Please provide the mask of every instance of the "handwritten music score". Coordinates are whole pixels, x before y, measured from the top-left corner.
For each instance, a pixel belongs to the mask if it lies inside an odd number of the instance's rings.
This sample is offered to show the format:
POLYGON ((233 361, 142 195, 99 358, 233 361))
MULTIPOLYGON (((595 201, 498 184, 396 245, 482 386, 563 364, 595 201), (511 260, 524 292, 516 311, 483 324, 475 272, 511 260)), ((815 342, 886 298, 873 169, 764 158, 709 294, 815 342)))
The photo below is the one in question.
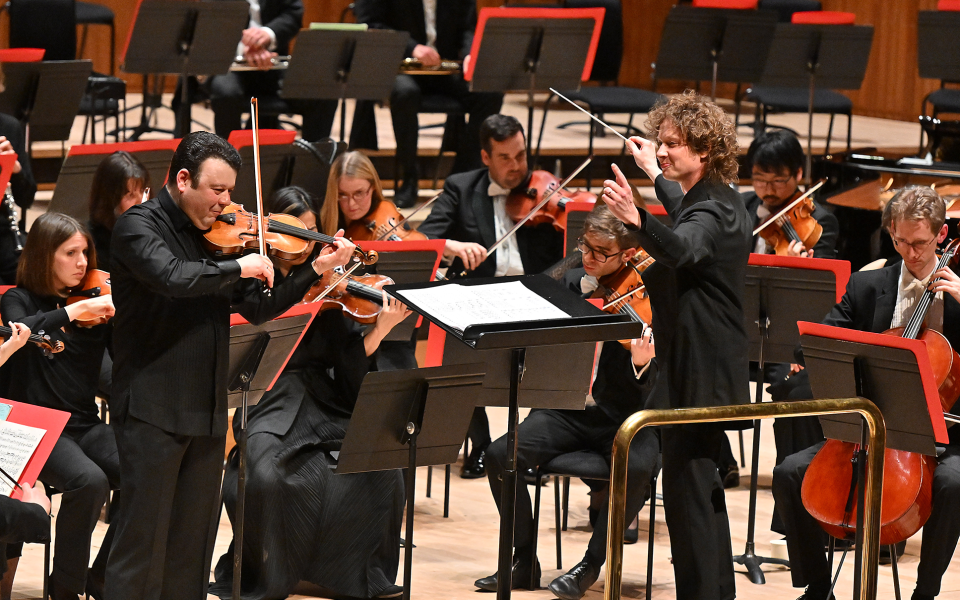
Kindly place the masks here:
POLYGON ((569 318, 569 315, 518 281, 513 282, 466 286, 451 284, 419 289, 408 289, 397 293, 453 329, 461 333, 470 325, 535 321, 540 320, 569 318))
MULTIPOLYGON (((0 421, 0 467, 19 481, 24 469, 36 450, 47 430, 27 426, 9 421, 0 421)), ((13 490, 13 484, 4 477, 0 477, 0 493, 9 497, 13 490)))

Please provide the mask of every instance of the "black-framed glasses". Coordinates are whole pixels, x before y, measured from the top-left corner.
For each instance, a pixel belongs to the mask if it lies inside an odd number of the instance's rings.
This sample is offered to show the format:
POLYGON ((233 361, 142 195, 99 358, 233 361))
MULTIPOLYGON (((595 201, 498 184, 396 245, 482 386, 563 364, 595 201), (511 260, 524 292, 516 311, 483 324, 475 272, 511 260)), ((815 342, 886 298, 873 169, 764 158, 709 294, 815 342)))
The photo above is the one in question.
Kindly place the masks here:
POLYGON ((937 238, 935 237, 926 241, 920 241, 909 243, 895 236, 890 236, 897 247, 903 246, 903 247, 912 249, 916 252, 921 252, 932 243, 936 242, 937 238))
POLYGON ((608 259, 617 257, 624 252, 623 250, 609 255, 601 252, 592 247, 581 237, 577 239, 577 249, 583 254, 592 253, 595 260, 600 263, 605 263, 608 259))

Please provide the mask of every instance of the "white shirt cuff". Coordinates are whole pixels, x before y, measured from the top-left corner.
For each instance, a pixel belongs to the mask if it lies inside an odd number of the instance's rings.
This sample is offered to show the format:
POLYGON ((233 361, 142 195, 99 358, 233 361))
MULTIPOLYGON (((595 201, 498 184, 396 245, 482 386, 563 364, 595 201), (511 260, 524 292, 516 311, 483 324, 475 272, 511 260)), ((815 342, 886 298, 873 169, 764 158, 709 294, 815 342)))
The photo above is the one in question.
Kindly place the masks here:
POLYGON ((631 365, 633 369, 636 379, 640 379, 644 373, 648 370, 653 360, 647 362, 642 368, 638 371, 637 365, 631 360, 631 365))
POLYGON ((269 45, 268 50, 275 51, 277 46, 277 41, 275 32, 271 28, 267 27, 262 27, 268 34, 271 40, 269 45))

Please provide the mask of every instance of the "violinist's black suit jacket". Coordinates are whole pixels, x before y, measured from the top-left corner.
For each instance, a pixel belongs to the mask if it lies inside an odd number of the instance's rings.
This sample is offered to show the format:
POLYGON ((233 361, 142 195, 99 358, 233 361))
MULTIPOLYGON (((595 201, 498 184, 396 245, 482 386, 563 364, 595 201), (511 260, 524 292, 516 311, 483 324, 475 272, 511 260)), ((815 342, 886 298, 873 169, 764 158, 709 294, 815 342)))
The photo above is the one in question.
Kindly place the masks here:
MULTIPOLYGON (((463 242, 473 242, 489 247, 497 241, 493 202, 487 191, 490 183, 489 171, 485 168, 454 175, 447 178, 442 195, 434 202, 430 214, 417 229, 430 239, 450 239, 463 242)), ((556 231, 551 225, 540 225, 533 227, 521 227, 516 234, 519 253, 526 274, 540 273, 558 261, 563 256, 563 234, 556 231)), ((474 271, 467 275, 471 277, 493 277, 496 270, 496 251, 474 271)), ((449 273, 460 273, 463 269, 462 260, 455 258, 449 273)))
MULTIPOLYGON (((817 203, 814 202, 815 209, 812 214, 813 218, 822 226, 822 232, 820 238, 814 246, 814 258, 836 258, 836 246, 839 233, 839 222, 835 216, 817 203)), ((752 219, 753 229, 760 225, 760 220, 757 214, 757 209, 762 201, 756 193, 752 192, 743 195, 747 211, 752 219)))

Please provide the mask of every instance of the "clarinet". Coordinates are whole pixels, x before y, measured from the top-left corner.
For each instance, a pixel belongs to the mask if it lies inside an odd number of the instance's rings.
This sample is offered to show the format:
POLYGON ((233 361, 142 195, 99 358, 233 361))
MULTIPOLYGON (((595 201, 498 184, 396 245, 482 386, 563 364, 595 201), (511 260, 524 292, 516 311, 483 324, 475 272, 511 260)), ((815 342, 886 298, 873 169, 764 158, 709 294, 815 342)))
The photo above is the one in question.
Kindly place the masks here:
POLYGON ((19 220, 18 210, 13 198, 11 185, 8 181, 2 204, 6 210, 9 228, 14 237, 15 243, 15 251, 18 253, 22 252, 23 248, 21 241, 21 233, 18 222, 19 220))

